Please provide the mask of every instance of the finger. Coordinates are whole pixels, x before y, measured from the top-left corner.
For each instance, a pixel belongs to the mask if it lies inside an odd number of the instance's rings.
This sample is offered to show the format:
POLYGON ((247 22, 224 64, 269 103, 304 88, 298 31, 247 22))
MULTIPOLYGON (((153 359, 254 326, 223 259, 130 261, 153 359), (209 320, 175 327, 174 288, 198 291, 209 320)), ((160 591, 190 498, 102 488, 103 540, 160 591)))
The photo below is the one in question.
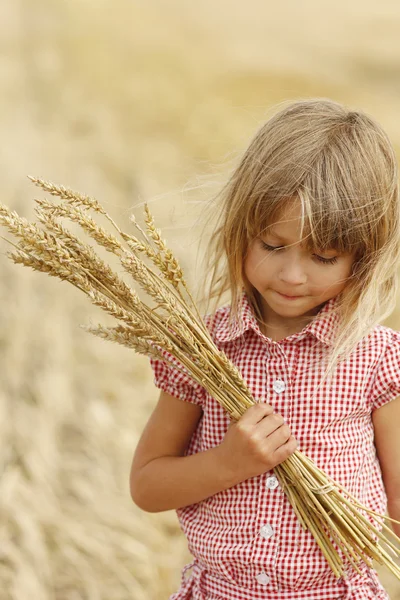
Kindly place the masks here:
POLYGON ((259 422, 267 416, 273 413, 273 407, 266 403, 262 402, 254 405, 247 409, 243 416, 240 418, 240 422, 244 424, 254 424, 259 422))
POLYGON ((289 427, 284 423, 282 426, 274 430, 265 440, 268 446, 273 448, 273 452, 277 450, 281 447, 288 443, 293 436, 289 427))
POLYGON ((278 460, 278 464, 279 464, 288 458, 292 454, 297 450, 298 446, 298 442, 294 436, 291 436, 287 442, 279 447, 274 453, 274 457, 278 460))
POLYGON ((278 413, 272 413, 260 421, 255 425, 258 435, 263 437, 267 437, 280 428, 284 426, 289 430, 288 424, 287 426, 282 415, 278 413))

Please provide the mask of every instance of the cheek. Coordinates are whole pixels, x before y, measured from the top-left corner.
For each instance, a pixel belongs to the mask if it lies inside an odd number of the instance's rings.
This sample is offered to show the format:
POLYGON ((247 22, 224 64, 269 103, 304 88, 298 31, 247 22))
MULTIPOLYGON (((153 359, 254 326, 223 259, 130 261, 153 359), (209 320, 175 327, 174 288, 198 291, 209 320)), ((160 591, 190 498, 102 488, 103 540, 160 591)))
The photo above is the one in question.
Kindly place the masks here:
POLYGON ((352 272, 352 262, 348 262, 343 265, 342 266, 338 274, 338 279, 339 279, 343 282, 347 282, 351 276, 352 272))
POLYGON ((244 263, 246 272, 250 274, 259 276, 263 270, 263 256, 258 252, 253 250, 248 253, 244 263))
POLYGON ((328 266, 321 271, 320 271, 315 279, 317 287, 323 289, 329 288, 331 290, 335 290, 340 291, 347 284, 351 269, 346 266, 345 267, 341 266, 336 269, 330 270, 329 266, 328 266))
POLYGON ((244 273, 249 274, 251 270, 251 256, 248 254, 247 254, 244 259, 243 264, 243 269, 244 273))

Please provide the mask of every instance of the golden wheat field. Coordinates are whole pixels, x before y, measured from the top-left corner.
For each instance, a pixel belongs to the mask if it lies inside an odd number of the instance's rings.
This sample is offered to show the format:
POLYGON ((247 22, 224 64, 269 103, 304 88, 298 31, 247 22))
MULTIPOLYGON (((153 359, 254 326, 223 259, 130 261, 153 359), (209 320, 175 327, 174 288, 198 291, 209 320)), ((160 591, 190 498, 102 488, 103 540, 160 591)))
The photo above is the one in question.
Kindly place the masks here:
MULTIPOLYGON (((272 2, 257 0, 190 3, 181 0, 138 2, 131 0, 1 0, 0 13, 0 200, 24 216, 32 219, 34 198, 42 197, 25 176, 33 174, 96 197, 126 231, 132 211, 140 220, 146 200, 165 238, 179 259, 195 295, 200 292, 202 243, 200 236, 204 203, 222 183, 230 160, 244 149, 249 139, 276 103, 292 98, 326 96, 368 111, 383 124, 400 152, 400 45, 398 41, 400 4, 394 0, 323 3, 313 0, 272 2)), ((190 558, 174 512, 145 515, 130 501, 129 474, 132 455, 142 429, 158 397, 148 360, 132 351, 94 338, 78 327, 107 320, 72 286, 12 264, 6 256, 6 243, 0 239, 0 469, 0 600, 166 600, 179 585, 181 568, 190 558)), ((379 572, 392 600, 400 599, 400 583, 383 571, 379 572)), ((385 324, 400 329, 399 310, 385 324)))

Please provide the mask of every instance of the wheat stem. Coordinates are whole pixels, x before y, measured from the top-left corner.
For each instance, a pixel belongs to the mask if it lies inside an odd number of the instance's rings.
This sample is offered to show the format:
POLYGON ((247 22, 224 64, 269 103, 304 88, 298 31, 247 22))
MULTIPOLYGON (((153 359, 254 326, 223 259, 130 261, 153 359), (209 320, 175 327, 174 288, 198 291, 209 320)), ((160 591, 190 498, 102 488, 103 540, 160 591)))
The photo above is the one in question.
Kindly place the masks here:
MULTIPOLYGON (((97 200, 41 179, 30 177, 34 184, 64 202, 57 204, 38 199, 36 213, 45 229, 41 229, 0 203, 0 222, 19 240, 17 245, 9 241, 16 251, 7 255, 12 261, 70 282, 86 294, 92 303, 122 322, 115 327, 85 327, 86 331, 105 340, 112 341, 133 349, 137 352, 163 361, 178 372, 198 383, 236 420, 255 402, 238 369, 216 345, 202 318, 186 284, 181 267, 162 238, 146 203, 145 208, 146 232, 132 219, 135 226, 144 238, 144 243, 122 231, 97 200), (156 305, 151 308, 99 257, 90 245, 82 242, 55 219, 66 218, 78 223, 95 242, 117 256, 124 271, 130 274, 156 305), (84 210, 89 209, 106 217, 121 238, 122 242, 99 225, 84 210), (157 269, 151 269, 139 255, 146 256, 157 269)), ((385 565, 400 580, 400 569, 385 549, 398 556, 397 549, 384 532, 388 532, 395 542, 400 540, 383 521, 379 529, 363 513, 373 516, 376 523, 380 519, 400 523, 363 506, 350 494, 319 468, 305 455, 297 449, 289 458, 273 469, 302 527, 310 531, 336 576, 344 576, 346 563, 360 573, 360 561, 371 567, 373 558, 385 565)))

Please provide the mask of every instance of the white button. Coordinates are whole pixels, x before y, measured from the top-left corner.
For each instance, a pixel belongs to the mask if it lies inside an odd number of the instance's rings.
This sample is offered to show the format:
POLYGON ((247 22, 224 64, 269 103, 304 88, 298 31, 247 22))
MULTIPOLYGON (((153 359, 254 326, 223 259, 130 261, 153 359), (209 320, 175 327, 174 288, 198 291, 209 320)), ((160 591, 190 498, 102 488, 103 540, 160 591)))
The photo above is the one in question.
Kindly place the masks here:
POLYGON ((280 393, 285 390, 285 386, 286 388, 284 381, 280 379, 277 379, 273 384, 273 388, 275 392, 279 394, 280 393))
POLYGON ((279 484, 278 480, 275 476, 271 476, 266 479, 266 485, 268 489, 273 490, 277 488, 279 484))
POLYGON ((260 536, 264 538, 265 539, 269 539, 274 535, 274 531, 273 527, 269 524, 266 524, 262 526, 260 530, 260 536))
POLYGON ((268 575, 266 573, 262 572, 263 573, 259 573, 256 577, 257 581, 262 585, 266 585, 268 584, 270 579, 268 575))

